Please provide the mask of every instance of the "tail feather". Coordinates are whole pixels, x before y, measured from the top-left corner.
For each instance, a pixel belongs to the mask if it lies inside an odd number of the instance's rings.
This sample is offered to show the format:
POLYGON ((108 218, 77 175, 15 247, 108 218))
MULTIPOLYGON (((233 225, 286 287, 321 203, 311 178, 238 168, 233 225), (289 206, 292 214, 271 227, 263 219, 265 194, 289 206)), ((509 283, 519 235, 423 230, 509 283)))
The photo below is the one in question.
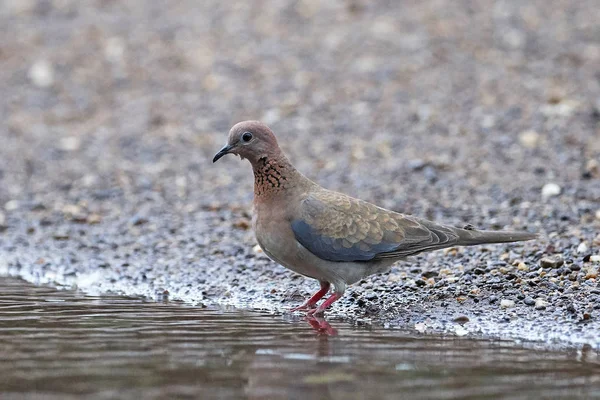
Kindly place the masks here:
POLYGON ((524 241, 532 240, 538 238, 538 235, 534 233, 524 232, 498 231, 490 231, 470 229, 465 229, 455 228, 454 231, 459 237, 457 241, 454 245, 464 246, 477 245, 489 243, 504 243, 524 241))

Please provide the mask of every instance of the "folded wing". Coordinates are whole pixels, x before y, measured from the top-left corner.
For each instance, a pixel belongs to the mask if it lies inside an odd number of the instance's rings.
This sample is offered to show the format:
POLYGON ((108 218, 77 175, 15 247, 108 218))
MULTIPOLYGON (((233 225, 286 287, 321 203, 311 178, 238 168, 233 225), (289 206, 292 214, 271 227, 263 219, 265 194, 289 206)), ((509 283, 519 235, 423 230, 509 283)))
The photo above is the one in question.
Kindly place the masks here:
POLYGON ((331 261, 367 261, 391 258, 398 259, 419 253, 423 251, 448 247, 458 243, 460 238, 456 228, 435 224, 431 222, 383 209, 367 202, 335 192, 323 190, 312 194, 303 200, 298 217, 292 221, 291 226, 297 241, 318 257, 331 261))

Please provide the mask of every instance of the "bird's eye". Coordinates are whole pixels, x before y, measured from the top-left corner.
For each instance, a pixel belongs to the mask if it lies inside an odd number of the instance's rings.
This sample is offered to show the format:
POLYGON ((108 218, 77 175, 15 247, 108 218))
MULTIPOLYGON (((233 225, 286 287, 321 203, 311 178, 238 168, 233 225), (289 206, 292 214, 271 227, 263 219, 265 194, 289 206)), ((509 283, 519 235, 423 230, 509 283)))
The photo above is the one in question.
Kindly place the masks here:
POLYGON ((248 132, 244 132, 242 136, 242 140, 245 142, 249 142, 253 137, 252 133, 248 132))

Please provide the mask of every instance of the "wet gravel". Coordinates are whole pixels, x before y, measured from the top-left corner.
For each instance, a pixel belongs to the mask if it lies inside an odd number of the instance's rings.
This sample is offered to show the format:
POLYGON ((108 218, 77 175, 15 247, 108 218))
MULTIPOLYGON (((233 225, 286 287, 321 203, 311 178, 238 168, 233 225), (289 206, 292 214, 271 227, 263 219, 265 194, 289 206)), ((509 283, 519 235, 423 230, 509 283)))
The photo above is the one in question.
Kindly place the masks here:
POLYGON ((248 165, 231 157, 214 166, 209 161, 225 140, 228 127, 243 119, 261 119, 272 126, 296 167, 319 183, 389 208, 446 223, 490 229, 521 229, 541 232, 541 240, 513 245, 494 245, 438 251, 396 265, 390 273, 373 277, 351 287, 329 315, 362 324, 412 326, 420 332, 443 331, 458 335, 484 335, 587 344, 600 349, 600 79, 600 11, 595 1, 469 2, 422 1, 414 4, 358 1, 194 2, 91 2, 85 1, 4 1, 0 6, 0 118, 0 274, 18 275, 32 282, 74 286, 93 293, 115 292, 205 304, 216 303, 280 312, 302 301, 318 285, 271 262, 257 248, 250 226, 253 176, 248 165))

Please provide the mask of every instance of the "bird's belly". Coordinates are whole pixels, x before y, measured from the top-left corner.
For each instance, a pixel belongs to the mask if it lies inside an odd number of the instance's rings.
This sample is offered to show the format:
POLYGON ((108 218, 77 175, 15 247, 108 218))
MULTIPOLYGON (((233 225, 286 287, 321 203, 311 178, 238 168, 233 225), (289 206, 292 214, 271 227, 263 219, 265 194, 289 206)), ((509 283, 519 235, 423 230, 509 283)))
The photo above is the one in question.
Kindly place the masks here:
POLYGON ((275 227, 271 225, 278 223, 274 221, 270 221, 266 224, 258 222, 255 225, 255 230, 257 241, 262 250, 269 258, 287 268, 297 273, 317 279, 324 280, 328 279, 327 272, 321 268, 311 259, 311 255, 305 253, 308 251, 300 245, 296 240, 287 223, 284 225, 275 227), (281 232, 278 235, 272 234, 272 232, 281 232))
POLYGON ((283 266, 297 273, 317 279, 324 279, 323 275, 316 266, 309 263, 300 256, 297 242, 294 240, 283 240, 278 237, 260 237, 257 234, 257 240, 259 245, 263 251, 269 258, 283 266))

